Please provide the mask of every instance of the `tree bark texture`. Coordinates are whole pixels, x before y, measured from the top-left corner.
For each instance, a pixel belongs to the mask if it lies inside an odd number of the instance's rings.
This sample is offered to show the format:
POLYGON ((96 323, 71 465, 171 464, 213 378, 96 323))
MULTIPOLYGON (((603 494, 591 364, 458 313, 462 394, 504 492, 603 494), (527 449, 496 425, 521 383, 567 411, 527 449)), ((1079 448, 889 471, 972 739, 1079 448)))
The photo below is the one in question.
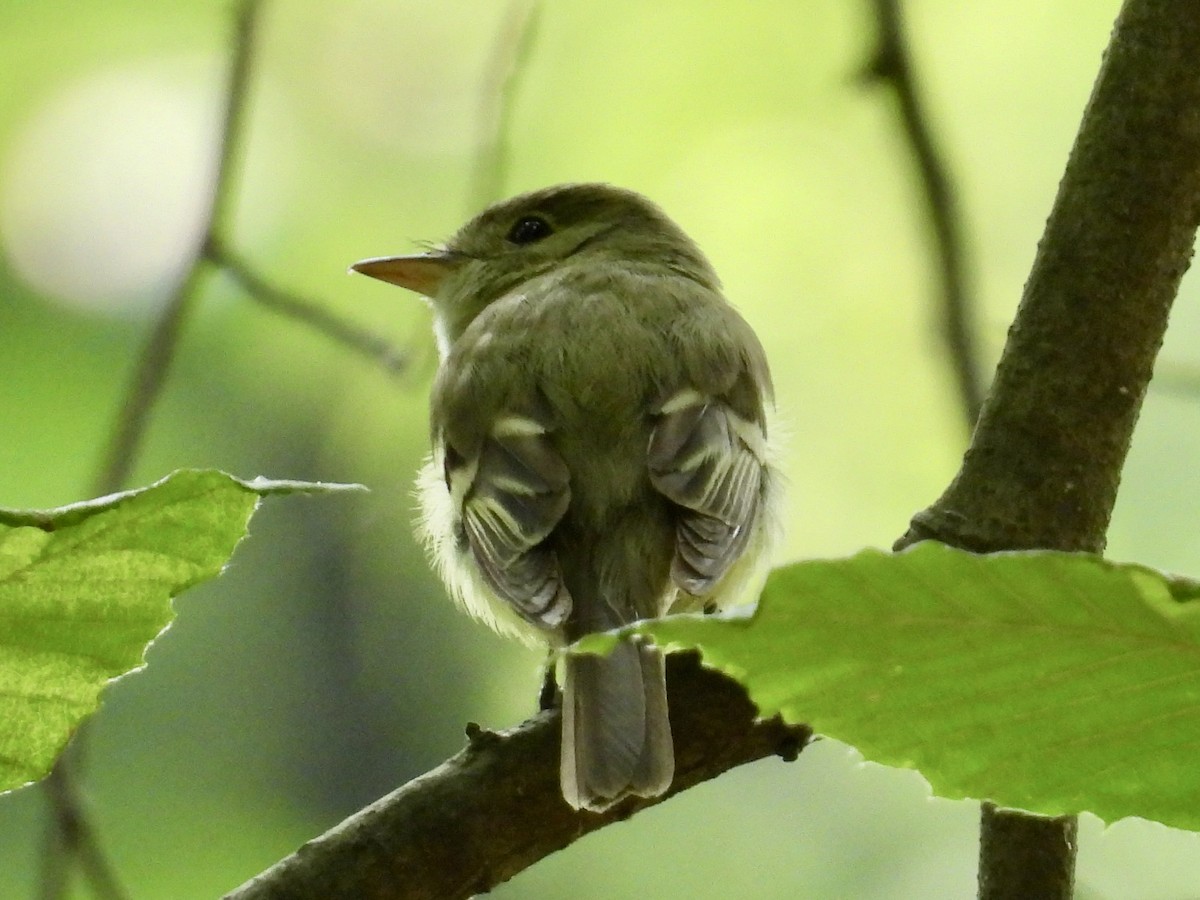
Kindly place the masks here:
MULTIPOLYGON (((1200 13, 1192 0, 1127 0, 1118 18, 990 392, 960 472, 936 504, 916 516, 898 548, 928 537, 978 552, 1034 548, 1102 552, 1127 452, 1181 279, 1190 263, 1200 212, 1200 13)), ((980 899, 1069 898, 1074 890, 1075 818, 1046 819, 985 805, 981 816, 980 899)))

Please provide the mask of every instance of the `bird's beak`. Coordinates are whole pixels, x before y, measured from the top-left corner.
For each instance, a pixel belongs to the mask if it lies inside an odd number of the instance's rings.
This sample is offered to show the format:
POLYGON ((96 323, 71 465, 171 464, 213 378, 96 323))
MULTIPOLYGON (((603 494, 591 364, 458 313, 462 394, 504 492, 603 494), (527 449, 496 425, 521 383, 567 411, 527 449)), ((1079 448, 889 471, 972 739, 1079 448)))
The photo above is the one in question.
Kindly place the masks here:
POLYGON ((433 251, 424 254, 366 259, 350 265, 351 270, 416 292, 429 297, 434 297, 442 281, 460 266, 464 259, 444 251, 433 251))

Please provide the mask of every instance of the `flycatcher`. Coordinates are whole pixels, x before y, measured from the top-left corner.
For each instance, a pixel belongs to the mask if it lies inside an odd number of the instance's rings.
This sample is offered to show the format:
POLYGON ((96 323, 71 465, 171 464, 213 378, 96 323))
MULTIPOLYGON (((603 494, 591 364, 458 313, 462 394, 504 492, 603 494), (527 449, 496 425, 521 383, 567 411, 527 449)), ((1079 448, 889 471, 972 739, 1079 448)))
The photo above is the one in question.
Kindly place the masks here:
MULTIPOLYGON (((419 479, 424 533, 448 590, 468 612, 500 631, 558 649, 588 634, 676 611, 721 608, 742 600, 763 569, 773 533, 780 478, 772 465, 767 432, 773 389, 763 349, 749 326, 724 299, 714 270, 696 245, 658 207, 640 195, 601 183, 550 187, 492 206, 462 227, 442 248, 417 255, 364 260, 352 269, 425 295, 431 303, 441 360, 431 401, 432 457, 419 479)), ((608 657, 567 656, 564 664, 561 781, 564 798, 575 808, 602 811, 628 795, 656 796, 668 790, 675 769, 662 652, 644 641, 624 639, 608 657)))

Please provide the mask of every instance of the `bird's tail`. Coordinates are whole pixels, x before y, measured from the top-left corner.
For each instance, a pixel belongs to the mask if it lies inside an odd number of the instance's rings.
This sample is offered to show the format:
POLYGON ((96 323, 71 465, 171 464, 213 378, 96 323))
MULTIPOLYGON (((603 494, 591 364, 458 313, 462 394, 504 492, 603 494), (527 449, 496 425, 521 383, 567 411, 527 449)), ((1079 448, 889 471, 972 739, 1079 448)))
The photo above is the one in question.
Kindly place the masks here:
POLYGON ((630 794, 649 798, 666 792, 674 773, 674 754, 668 714, 663 653, 651 644, 625 639, 607 656, 580 655, 566 658, 563 692, 563 727, 561 773, 562 790, 567 802, 576 808, 603 811, 630 794))

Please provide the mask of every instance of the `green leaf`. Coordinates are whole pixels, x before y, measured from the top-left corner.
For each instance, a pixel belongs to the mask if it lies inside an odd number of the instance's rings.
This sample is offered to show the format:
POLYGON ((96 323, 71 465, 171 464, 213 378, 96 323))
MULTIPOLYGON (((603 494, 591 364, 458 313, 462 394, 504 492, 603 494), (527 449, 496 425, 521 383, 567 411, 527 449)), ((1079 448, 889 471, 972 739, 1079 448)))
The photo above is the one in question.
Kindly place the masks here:
POLYGON ((217 471, 179 471, 149 487, 47 511, 0 509, 0 791, 10 790, 45 775, 79 723, 98 708, 101 690, 113 679, 141 667, 149 644, 169 626, 172 616, 170 599, 189 587, 219 574, 246 531, 249 519, 264 495, 335 490, 353 486, 263 480, 242 481, 217 471))
POLYGON ((663 645, 699 647, 707 663, 741 680, 764 716, 780 713, 788 722, 811 724, 815 731, 854 745, 869 761, 919 770, 941 797, 988 799, 1000 805, 1052 816, 1089 811, 1109 822, 1133 815, 1200 831, 1200 610, 1195 583, 1133 565, 1119 565, 1086 555, 1037 552, 977 556, 928 542, 896 555, 869 550, 846 560, 805 562, 775 571, 752 618, 677 616, 640 627, 663 645))

